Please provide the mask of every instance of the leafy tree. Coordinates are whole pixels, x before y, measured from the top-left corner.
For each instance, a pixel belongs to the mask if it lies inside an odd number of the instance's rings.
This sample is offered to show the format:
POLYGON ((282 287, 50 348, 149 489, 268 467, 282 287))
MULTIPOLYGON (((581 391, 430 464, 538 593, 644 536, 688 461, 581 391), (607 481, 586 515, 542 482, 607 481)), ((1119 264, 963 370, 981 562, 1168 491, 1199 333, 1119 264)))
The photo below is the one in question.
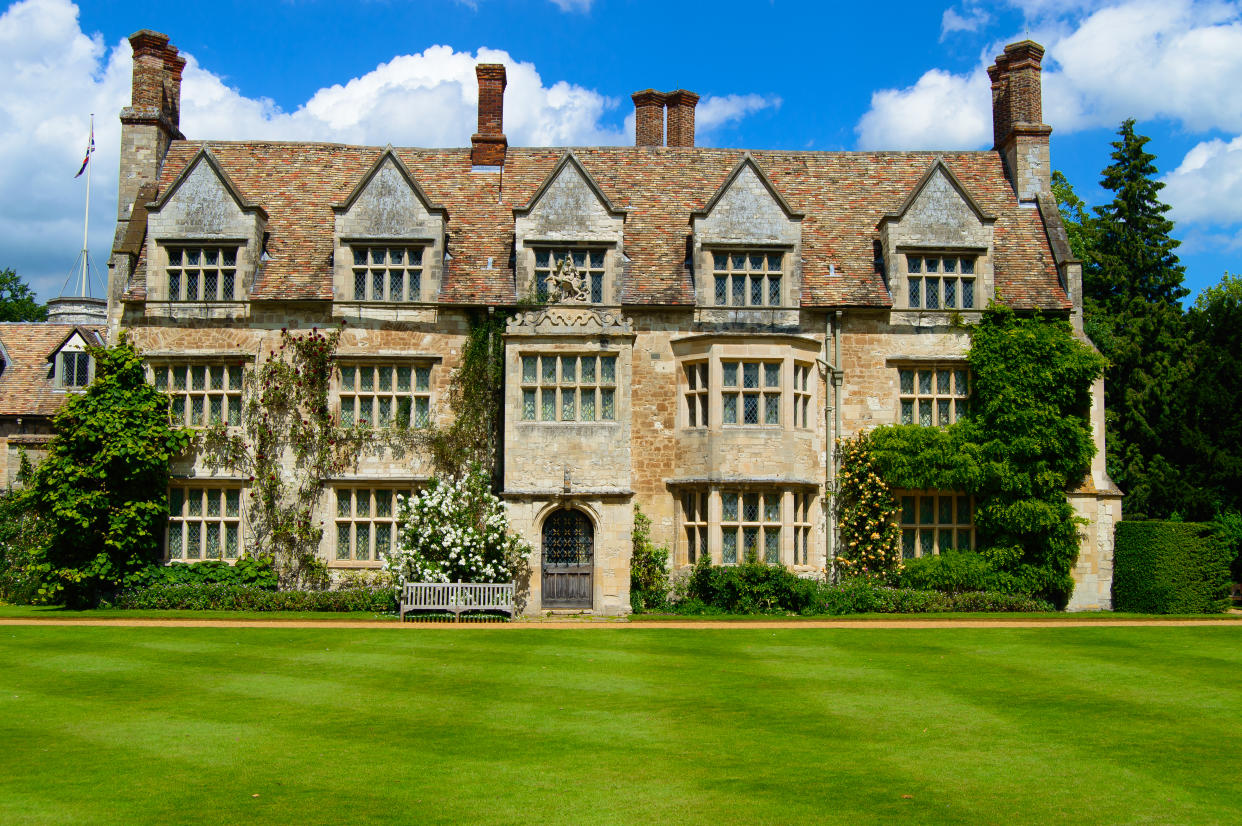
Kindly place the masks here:
POLYGON ((169 399, 147 383, 142 357, 124 336, 115 347, 89 349, 95 361, 95 380, 82 395, 71 395, 54 419, 55 432, 46 460, 32 471, 30 497, 47 531, 46 560, 49 568, 44 596, 74 606, 89 606, 120 585, 125 577, 158 559, 166 516, 170 459, 184 452, 190 443, 188 432, 169 426, 169 399))
MULTIPOLYGON (((1172 237, 1173 223, 1165 215, 1171 209, 1158 198, 1164 184, 1156 180, 1155 156, 1143 149, 1149 139, 1135 133, 1133 118, 1121 124, 1110 164, 1102 173, 1102 186, 1113 193, 1112 202, 1095 208, 1096 217, 1075 234, 1083 248, 1085 329, 1110 363, 1105 382, 1109 473, 1127 494, 1127 514, 1137 517, 1165 517, 1178 508, 1183 486, 1176 453, 1178 423, 1185 411, 1179 406, 1185 396, 1172 389, 1184 386, 1189 377, 1188 346, 1180 302, 1189 292, 1182 285, 1184 269, 1174 252, 1180 242, 1172 237)), ((1061 205, 1077 218, 1082 215, 1081 207, 1068 198, 1061 205)))
POLYGON ((13 269, 0 270, 0 322, 35 322, 47 320, 47 309, 38 303, 32 290, 20 278, 13 269))
POLYGON ((1182 457, 1188 490, 1182 508, 1186 518, 1201 520, 1210 518, 1222 511, 1242 511, 1242 419, 1237 415, 1242 406, 1242 277, 1226 273, 1219 283, 1202 291, 1186 318, 1192 345, 1192 379, 1174 392, 1184 395, 1186 411, 1181 420, 1182 457))
POLYGON ((1052 173, 1051 188, 1056 200, 1067 234, 1072 253, 1081 261, 1088 262, 1094 250, 1094 226, 1086 204, 1074 191, 1071 184, 1062 172, 1058 170, 1052 173))

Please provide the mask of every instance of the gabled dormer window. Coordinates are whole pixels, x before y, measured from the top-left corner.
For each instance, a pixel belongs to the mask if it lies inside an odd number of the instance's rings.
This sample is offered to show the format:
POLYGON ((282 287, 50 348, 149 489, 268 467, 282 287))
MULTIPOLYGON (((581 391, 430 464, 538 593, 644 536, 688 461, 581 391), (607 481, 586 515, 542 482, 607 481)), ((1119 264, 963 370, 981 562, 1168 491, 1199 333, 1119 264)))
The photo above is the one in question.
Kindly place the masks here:
MULTIPOLYGON (((754 309, 796 309, 801 302, 802 259, 801 214, 793 211, 752 157, 747 153, 735 166, 703 209, 693 213, 690 258, 695 281, 696 303, 705 308, 754 309)), ((772 314, 735 314, 735 318, 767 319, 772 314)))
POLYGON ((557 304, 619 304, 621 297, 622 272, 627 259, 623 255, 625 212, 617 208, 572 152, 566 152, 527 204, 514 210, 515 252, 514 261, 518 299, 557 304))
MULTIPOLYGON (((439 294, 445 252, 445 232, 448 216, 444 209, 432 203, 393 148, 383 150, 346 199, 332 207, 335 213, 335 232, 333 262, 333 291, 336 301, 360 304, 413 304, 434 302, 439 294)), ((394 308, 356 307, 356 311, 390 313, 394 308)))

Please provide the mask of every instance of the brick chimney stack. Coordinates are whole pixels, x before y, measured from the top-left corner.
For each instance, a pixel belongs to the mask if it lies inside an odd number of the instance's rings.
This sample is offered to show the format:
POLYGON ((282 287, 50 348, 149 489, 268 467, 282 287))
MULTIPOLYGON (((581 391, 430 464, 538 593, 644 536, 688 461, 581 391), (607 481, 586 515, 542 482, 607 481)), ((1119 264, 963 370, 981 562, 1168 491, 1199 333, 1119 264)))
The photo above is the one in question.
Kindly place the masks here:
POLYGON ((994 148, 1003 154, 1007 171, 1020 200, 1033 201, 1038 194, 1050 193, 1050 174, 1049 138, 1052 128, 1042 122, 1041 66, 1044 48, 1033 41, 1027 40, 1007 46, 988 71, 992 90, 994 137, 994 148))
POLYGON ((695 109, 700 96, 683 88, 667 94, 668 116, 668 138, 667 145, 671 147, 693 147, 695 143, 695 109))
POLYGON ((170 142, 184 138, 179 128, 181 76, 186 61, 170 43, 168 35, 143 29, 130 36, 133 58, 131 104, 121 111, 120 119, 122 124, 118 197, 118 214, 117 243, 122 239, 138 190, 145 185, 153 185, 157 179, 170 142))
POLYGON ((507 83, 506 71, 503 64, 477 64, 476 71, 478 86, 478 132, 471 137, 472 147, 471 160, 473 166, 500 166, 504 164, 507 148, 507 140, 503 131, 503 105, 504 93, 507 83))
POLYGON ((635 106, 636 124, 636 146, 663 146, 665 135, 665 106, 667 95, 651 89, 636 92, 632 96, 635 106))

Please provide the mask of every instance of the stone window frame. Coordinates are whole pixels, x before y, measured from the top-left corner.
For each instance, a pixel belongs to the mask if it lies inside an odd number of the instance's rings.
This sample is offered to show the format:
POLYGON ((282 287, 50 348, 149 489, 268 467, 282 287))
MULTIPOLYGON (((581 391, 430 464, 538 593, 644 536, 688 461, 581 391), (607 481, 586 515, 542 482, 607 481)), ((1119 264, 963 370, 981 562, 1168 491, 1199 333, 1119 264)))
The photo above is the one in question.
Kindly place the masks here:
POLYGON ((679 525, 675 552, 678 565, 693 565, 705 552, 713 565, 742 565, 746 560, 748 537, 753 537, 759 563, 783 565, 790 568, 805 568, 810 566, 814 528, 813 509, 819 493, 806 485, 743 481, 686 484, 679 489, 676 508, 679 525), (775 536, 775 561, 767 554, 767 536, 775 536), (753 514, 747 512, 747 497, 751 497, 758 510, 753 514), (728 499, 736 495, 737 512, 732 513, 728 499), (730 532, 734 539, 732 556, 726 546, 730 532), (770 511, 769 499, 774 498, 777 510, 774 518, 770 511))
POLYGON ((325 532, 325 538, 330 544, 327 555, 329 568, 379 568, 383 563, 380 535, 386 535, 389 549, 395 547, 398 539, 397 514, 400 505, 399 498, 412 496, 416 491, 415 485, 375 479, 333 482, 329 486, 329 513, 333 527, 325 532), (359 558, 358 541, 365 534, 366 556, 359 558), (341 538, 346 535, 349 546, 346 556, 341 557, 341 538), (359 494, 364 492, 367 497, 363 508, 359 494), (348 504, 347 512, 343 513, 340 506, 348 504), (360 525, 365 528, 365 533, 359 530, 360 525), (381 501, 387 506, 380 508, 381 501))
POLYGON ((519 407, 516 423, 520 425, 616 425, 618 420, 620 352, 610 350, 600 351, 552 350, 524 348, 517 353, 519 407), (593 410, 593 418, 587 419, 583 417, 584 403, 589 397, 593 410), (565 416, 569 400, 573 405, 572 417, 565 416), (592 363, 592 373, 589 378, 585 370, 586 363, 592 363), (573 374, 570 379, 565 366, 573 363, 573 374), (605 368, 611 364, 611 381, 605 368), (604 417, 610 409, 611 417, 604 417))
POLYGON ((708 553, 710 558, 709 532, 710 522, 708 518, 710 491, 698 489, 682 491, 681 500, 683 535, 686 551, 686 562, 691 565, 696 564, 701 553, 708 553))
POLYGON ((749 309, 780 309, 786 307, 787 267, 790 252, 784 247, 762 247, 706 246, 705 250, 711 265, 711 280, 708 294, 711 300, 709 306, 720 308, 749 309), (778 260, 773 270, 773 258, 778 260))
POLYGON ((814 374, 814 362, 795 360, 792 387, 792 399, 794 423, 794 427, 800 429, 811 429, 814 425, 810 417, 814 392, 811 381, 814 374))
POLYGON ((897 362, 897 421, 901 424, 914 424, 943 427, 956 422, 968 413, 973 389, 973 377, 965 361, 939 361, 897 362), (966 385, 964 394, 960 390, 963 378, 966 385))
POLYGON ((976 506, 974 498, 960 491, 942 490, 898 490, 892 491, 897 507, 895 519, 901 531, 902 555, 907 559, 938 554, 951 548, 973 550, 977 547, 974 519, 976 506))
POLYGON ((244 524, 245 520, 244 485, 239 481, 173 479, 168 488, 169 516, 165 532, 164 561, 198 562, 213 559, 233 563, 244 554, 244 524), (215 534, 216 552, 212 555, 211 538, 215 534), (191 543, 197 544, 197 555, 191 556, 191 543))
POLYGON ((333 375, 333 406, 339 422, 345 426, 357 425, 365 420, 369 426, 380 428, 400 428, 399 419, 404 418, 401 402, 409 400, 408 417, 404 427, 418 429, 430 426, 434 420, 437 358, 419 357, 388 359, 349 354, 337 355, 333 375), (408 389, 402 390, 402 370, 408 370, 408 389), (370 370, 370 388, 363 386, 364 370, 370 370), (368 401, 370 418, 364 418, 364 399, 368 401), (346 398, 353 402, 351 411, 346 415, 346 398), (380 422, 385 409, 388 416, 380 422), (420 380, 424 375, 426 379, 425 386, 420 380))
POLYGON ((816 392, 813 355, 786 345, 751 345, 727 342, 714 342, 679 357, 677 426, 684 430, 720 430, 729 429, 786 431, 815 429, 816 421, 810 414, 816 392), (768 384, 765 365, 779 365, 779 383, 774 394, 768 384), (746 422, 745 395, 756 395, 756 422, 746 422), (757 365, 758 388, 746 388, 746 364, 757 365), (777 400, 777 423, 768 423, 767 408, 769 396, 777 400), (737 364, 737 384, 726 385, 727 376, 726 364, 737 364), (736 421, 726 421, 728 414, 727 395, 735 398, 736 421), (703 418, 703 397, 708 400, 707 419, 703 418), (701 380, 706 365, 707 387, 703 388, 701 380), (698 405, 694 417, 690 412, 691 403, 698 405), (800 375, 804 380, 802 387, 795 384, 800 375))
POLYGON ((55 384, 58 388, 74 391, 82 391, 90 384, 94 376, 94 360, 86 350, 70 349, 63 349, 56 353, 54 370, 55 376, 55 384))
POLYGON ((148 377, 153 386, 170 397, 169 416, 173 426, 200 427, 222 422, 231 428, 240 427, 243 413, 245 362, 235 359, 222 360, 217 358, 177 359, 150 360, 147 365, 148 377), (217 399, 219 403, 219 418, 215 416, 217 399), (202 380, 201 388, 196 380, 200 375, 202 380), (195 401, 200 403, 196 417, 195 401))
POLYGON ((179 238, 158 240, 156 245, 163 274, 164 301, 180 304, 234 304, 245 300, 242 267, 247 240, 238 238, 209 239, 179 238), (199 260, 192 265, 188 257, 193 252, 198 253, 199 260), (211 251, 215 253, 213 262, 208 264, 208 255, 211 251), (210 274, 213 295, 207 295, 210 274), (228 261, 230 250, 232 261, 228 261))
POLYGON ((984 256, 976 250, 911 249, 901 250, 905 287, 902 299, 907 309, 930 311, 980 311, 980 288, 982 284, 981 262, 984 256))
POLYGON ((354 303, 371 305, 380 304, 411 304, 424 303, 427 286, 426 265, 427 252, 433 245, 425 239, 355 239, 342 239, 343 250, 349 257, 350 286, 349 300, 354 303), (392 298, 393 275, 396 271, 400 273, 401 298, 392 298), (402 259, 398 268, 394 267, 390 260, 394 251, 400 251, 402 259), (377 261, 376 251, 382 252, 384 262, 377 261), (377 278, 381 297, 375 297, 377 278))
POLYGON ((793 529, 794 533, 793 554, 795 566, 809 566, 810 552, 810 537, 813 526, 813 518, 811 508, 815 498, 814 494, 804 491, 794 490, 793 495, 793 529))

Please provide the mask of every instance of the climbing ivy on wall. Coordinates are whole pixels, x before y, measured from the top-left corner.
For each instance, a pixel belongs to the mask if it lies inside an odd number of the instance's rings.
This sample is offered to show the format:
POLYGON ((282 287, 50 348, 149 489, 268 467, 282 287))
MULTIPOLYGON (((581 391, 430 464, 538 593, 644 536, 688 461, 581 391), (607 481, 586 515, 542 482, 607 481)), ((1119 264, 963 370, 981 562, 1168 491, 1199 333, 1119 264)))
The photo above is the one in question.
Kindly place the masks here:
POLYGON ((317 587, 326 584, 326 567, 317 554, 323 535, 323 525, 313 518, 327 481, 355 464, 364 449, 376 450, 385 447, 399 449, 413 442, 411 431, 372 427, 366 422, 342 427, 330 413, 329 390, 335 355, 342 329, 324 333, 316 329, 302 336, 281 330, 281 343, 246 379, 241 429, 232 431, 219 422, 199 432, 199 445, 207 464, 250 475, 247 532, 247 554, 271 556, 282 587, 317 587))
MULTIPOLYGON (((1103 373, 1104 358, 1075 337, 1068 321, 1039 315, 1021 317, 1006 307, 992 306, 970 330, 971 346, 968 358, 974 379, 970 414, 952 426, 941 428, 901 425, 882 427, 862 436, 870 465, 891 488, 961 490, 976 497, 975 520, 978 552, 992 570, 991 583, 1004 590, 1038 595, 1063 605, 1072 591, 1071 570, 1078 554, 1077 520, 1064 494, 1087 474, 1094 451, 1089 415, 1091 384, 1103 373)), ((857 451, 844 454, 838 494, 843 502, 860 495, 857 451)), ((842 536, 859 529, 844 520, 856 518, 844 508, 839 515, 842 536)))
POLYGON ((501 462, 504 355, 504 332, 507 315, 491 313, 474 321, 463 347, 461 364, 451 377, 447 403, 453 419, 447 427, 432 427, 423 433, 437 476, 461 480, 477 467, 491 480, 494 488, 498 487, 501 462))

